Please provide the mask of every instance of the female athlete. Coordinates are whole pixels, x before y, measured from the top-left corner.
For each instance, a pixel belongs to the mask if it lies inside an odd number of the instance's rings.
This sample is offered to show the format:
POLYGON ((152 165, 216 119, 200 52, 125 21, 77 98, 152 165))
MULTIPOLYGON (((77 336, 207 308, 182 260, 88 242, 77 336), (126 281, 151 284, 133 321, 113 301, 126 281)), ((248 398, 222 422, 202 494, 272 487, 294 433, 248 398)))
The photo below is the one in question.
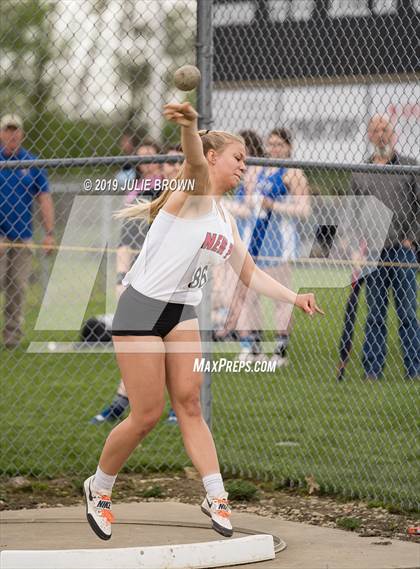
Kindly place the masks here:
POLYGON ((206 496, 201 505, 202 511, 211 518, 213 529, 225 536, 232 536, 231 513, 219 466, 215 445, 210 431, 202 416, 200 405, 200 389, 203 378, 193 367, 195 358, 201 357, 200 333, 195 308, 200 302, 210 267, 228 260, 246 286, 273 299, 291 303, 310 315, 322 312, 316 304, 314 294, 297 294, 282 285, 256 266, 240 238, 235 222, 220 203, 220 198, 238 185, 245 170, 245 146, 242 138, 223 131, 198 132, 197 113, 189 102, 167 104, 164 109, 165 118, 181 126, 181 141, 185 159, 178 176, 179 190, 167 190, 150 203, 129 206, 119 213, 119 217, 130 218, 147 215, 153 221, 140 254, 123 281, 126 288, 120 297, 113 322, 113 339, 117 360, 128 395, 131 409, 129 416, 112 430, 105 443, 96 473, 87 479, 84 484, 88 523, 99 538, 106 540, 111 537, 113 517, 111 510, 111 492, 118 473, 140 442, 158 422, 164 409, 166 386, 178 420, 186 451, 202 478, 206 496), (196 348, 175 350, 183 341, 196 348))

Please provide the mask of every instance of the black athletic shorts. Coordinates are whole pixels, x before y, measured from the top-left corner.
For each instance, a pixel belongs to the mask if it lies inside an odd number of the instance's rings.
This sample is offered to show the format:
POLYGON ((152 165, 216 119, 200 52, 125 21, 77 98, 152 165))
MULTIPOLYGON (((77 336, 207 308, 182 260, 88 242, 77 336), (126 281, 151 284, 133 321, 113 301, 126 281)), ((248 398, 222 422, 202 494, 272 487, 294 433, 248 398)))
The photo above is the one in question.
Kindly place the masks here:
POLYGON ((140 293, 129 285, 120 296, 112 324, 112 335, 119 336, 125 336, 129 335, 140 336, 155 336, 164 337, 178 324, 183 321, 198 318, 194 306, 185 304, 165 302, 148 297, 140 293))

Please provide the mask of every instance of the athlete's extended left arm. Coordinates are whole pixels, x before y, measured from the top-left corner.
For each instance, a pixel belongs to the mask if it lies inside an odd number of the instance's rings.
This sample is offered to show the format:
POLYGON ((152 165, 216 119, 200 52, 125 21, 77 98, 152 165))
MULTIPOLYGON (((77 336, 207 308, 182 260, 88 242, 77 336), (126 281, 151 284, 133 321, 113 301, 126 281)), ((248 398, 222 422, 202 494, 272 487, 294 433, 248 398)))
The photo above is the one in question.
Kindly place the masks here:
POLYGON ((280 283, 256 266, 245 245, 240 238, 235 222, 233 221, 232 226, 234 238, 234 245, 231 256, 229 260, 230 264, 245 286, 259 293, 275 300, 281 301, 296 305, 306 313, 312 315, 316 313, 325 314, 316 304, 314 293, 301 294, 297 294, 280 283))

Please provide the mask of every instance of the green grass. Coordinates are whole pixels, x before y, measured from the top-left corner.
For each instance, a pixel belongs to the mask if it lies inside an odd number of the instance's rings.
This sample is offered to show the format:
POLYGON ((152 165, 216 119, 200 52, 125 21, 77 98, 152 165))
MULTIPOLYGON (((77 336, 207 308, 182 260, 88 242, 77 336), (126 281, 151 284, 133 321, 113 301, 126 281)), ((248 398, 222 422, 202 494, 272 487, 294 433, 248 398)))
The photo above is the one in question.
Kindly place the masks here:
POLYGON ((160 498, 164 497, 164 492, 162 488, 158 485, 155 485, 151 487, 146 489, 141 492, 141 496, 145 498, 160 498))
POLYGON ((252 483, 246 480, 227 480, 225 483, 225 488, 228 493, 231 500, 250 501, 257 499, 258 493, 258 488, 252 483))
POLYGON ((350 186, 351 173, 340 170, 325 170, 321 168, 317 169, 308 169, 305 170, 313 195, 336 195, 345 194, 350 186))
MULTIPOLYGON (((355 335, 355 344, 345 382, 335 382, 338 340, 342 329, 343 312, 348 289, 324 289, 317 291, 318 302, 327 312, 326 317, 310 319, 301 314, 295 314, 295 326, 290 349, 290 365, 273 373, 213 374, 213 430, 223 471, 226 475, 272 481, 279 484, 290 479, 305 488, 305 476, 312 475, 321 487, 321 491, 378 501, 395 507, 418 508, 419 485, 418 470, 420 454, 418 440, 419 385, 404 380, 394 308, 390 311, 387 365, 383 382, 365 384, 360 363, 360 354, 366 310, 363 294, 355 335)), ((14 351, 2 351, 0 364, 2 425, 0 471, 5 475, 30 474, 42 477, 67 475, 81 477, 95 469, 103 442, 111 429, 109 425, 97 427, 87 423, 109 400, 115 391, 119 374, 113 354, 75 353, 28 354, 25 349, 29 341, 51 340, 68 341, 77 339, 78 331, 44 332, 33 331, 42 295, 39 285, 33 285, 28 294, 26 322, 26 345, 14 351)), ((124 471, 150 471, 179 470, 190 463, 183 449, 178 428, 166 425, 163 420, 130 458, 124 471)), ((100 277, 98 277, 86 315, 105 312, 100 277)), ((271 305, 268 300, 264 305, 270 323, 271 305)), ((319 270, 313 273, 314 281, 321 282, 319 270)), ((299 281, 309 275, 301 271, 299 281)))
POLYGON ((358 529, 361 527, 362 523, 361 519, 356 518, 348 517, 350 518, 344 517, 342 518, 338 518, 337 521, 337 526, 343 529, 345 529, 349 531, 353 531, 358 529))
POLYGON ((419 385, 411 384, 404 380, 394 311, 390 313, 390 336, 388 340, 388 362, 383 382, 365 384, 359 359, 362 335, 361 323, 365 320, 366 307, 362 297, 353 355, 347 373, 347 380, 339 385, 335 381, 338 337, 341 331, 343 308, 348 291, 318 290, 319 303, 328 311, 326 318, 310 320, 298 313, 291 348, 291 366, 274 374, 242 374, 240 378, 233 375, 215 378, 213 385, 214 405, 214 431, 222 464, 228 472, 250 478, 281 480, 286 479, 299 480, 303 486, 306 475, 312 475, 324 491, 355 497, 370 497, 394 504, 417 505, 420 492, 418 473, 419 456, 418 423, 419 385))

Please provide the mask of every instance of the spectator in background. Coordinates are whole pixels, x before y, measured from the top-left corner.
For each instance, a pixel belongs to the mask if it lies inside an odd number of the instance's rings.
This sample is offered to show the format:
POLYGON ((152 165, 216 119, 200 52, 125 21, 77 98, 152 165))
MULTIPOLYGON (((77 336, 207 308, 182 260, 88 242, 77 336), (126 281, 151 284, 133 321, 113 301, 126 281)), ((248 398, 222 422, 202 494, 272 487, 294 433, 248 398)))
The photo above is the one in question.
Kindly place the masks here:
MULTIPOLYGON (((145 238, 148 228, 146 220, 132 220, 128 219, 123 222, 117 256, 117 299, 124 288, 121 284, 126 272, 130 269, 136 254, 140 250, 145 238)), ((161 165, 156 163, 149 164, 137 164, 135 171, 135 184, 133 184, 133 190, 129 185, 125 201, 125 206, 131 203, 138 198, 143 198, 152 200, 159 196, 159 191, 155 189, 158 180, 162 180, 162 174, 161 165)), ((139 156, 155 155, 160 153, 160 148, 158 144, 151 140, 145 140, 137 149, 136 154, 139 156)))
MULTIPOLYGON (((120 140, 120 146, 122 154, 126 156, 134 155, 136 149, 139 145, 140 141, 136 133, 128 127, 123 133, 120 140)), ((120 187, 124 187, 127 185, 127 181, 134 181, 136 178, 136 170, 134 165, 130 162, 125 162, 122 166, 121 170, 116 174, 116 178, 118 181, 120 187)))
MULTIPOLYGON (((232 278, 227 278, 226 273, 231 270, 229 266, 221 265, 213 268, 212 307, 213 338, 216 342, 232 339, 237 339, 236 333, 225 319, 230 312, 230 319, 242 309, 242 305, 246 294, 246 288, 240 280, 231 275, 232 278), (228 290, 229 284, 236 288, 232 301, 232 306, 228 307, 226 303, 226 298, 230 298, 233 292, 228 290)), ((241 239, 248 246, 255 223, 255 196, 254 192, 258 174, 261 170, 262 166, 247 166, 241 182, 232 197, 223 197, 223 203, 226 208, 235 218, 241 239)), ((254 130, 246 129, 238 133, 244 139, 247 157, 265 157, 265 152, 262 138, 254 130)))
MULTIPOLYGON (((142 246, 149 227, 145 219, 137 219, 135 220, 125 220, 122 227, 121 240, 117 256, 117 287, 116 294, 118 299, 124 288, 122 282, 126 272, 130 269, 142 246)), ((112 421, 120 419, 129 405, 127 393, 121 379, 117 391, 111 403, 91 420, 91 424, 100 424, 106 421, 112 421)), ((146 168, 150 165, 138 165, 138 180, 146 179, 142 176, 150 175, 155 185, 157 179, 162 179, 156 175, 161 172, 163 178, 176 178, 180 168, 180 163, 165 163, 161 165, 151 164, 156 168, 146 168), (159 165, 159 170, 155 167, 159 165)), ((138 155, 157 154, 158 146, 153 142, 145 142, 137 151, 138 155)), ((167 147, 165 151, 166 154, 178 154, 182 152, 180 145, 167 147)), ((159 194, 152 190, 148 191, 143 191, 141 195, 148 199, 153 199, 159 194)), ((170 409, 167 423, 176 424, 177 420, 174 410, 170 409)), ((132 203, 132 199, 125 203, 132 203)))
MULTIPOLYGON (((159 183, 164 177, 175 177, 179 171, 180 163, 164 163, 163 165, 156 163, 138 164, 136 168, 136 183, 133 188, 133 190, 129 192, 125 201, 126 205, 131 203, 138 198, 144 198, 150 200, 157 198, 160 194, 159 183)), ((145 220, 131 220, 129 219, 124 221, 121 231, 121 235, 119 249, 117 255, 117 274, 118 298, 122 288, 121 282, 126 272, 130 269, 135 257, 141 249, 148 229, 148 225, 145 220)), ((142 156, 155 155, 160 153, 160 147, 156 142, 149 140, 145 140, 138 148, 136 152, 137 156, 142 156)), ((168 151, 169 154, 180 154, 180 147, 171 147, 168 151)))
MULTIPOLYGON (((254 214, 255 210, 255 189, 258 176, 262 169, 262 166, 247 166, 247 169, 239 186, 234 195, 235 200, 227 200, 229 209, 236 219, 239 233, 244 242, 248 245, 254 226, 255 218, 254 214)), ((263 141, 259 135, 254 131, 249 129, 240 131, 239 135, 243 137, 246 147, 247 157, 264 157, 265 153, 263 141)))
MULTIPOLYGON (((306 218, 310 212, 309 190, 307 180, 302 170, 295 169, 263 167, 255 172, 255 185, 252 191, 253 197, 259 201, 252 208, 255 212, 259 212, 252 222, 253 228, 249 244, 249 251, 256 261, 257 265, 286 287, 291 288, 291 268, 289 262, 297 257, 298 237, 296 226, 297 220, 306 218)), ((262 322, 259 296, 249 290, 235 326, 239 331, 241 347, 240 359, 245 360, 261 357, 262 322)), ((292 306, 281 302, 275 302, 274 322, 276 333, 276 344, 272 359, 279 366, 287 363, 287 348, 292 325, 291 320, 292 306)), ((278 128, 271 132, 267 141, 267 153, 270 158, 281 159, 291 158, 292 152, 292 136, 286 128, 278 128)))
MULTIPOLYGON (((161 164, 157 163, 149 163, 147 164, 138 164, 136 168, 138 173, 137 179, 139 180, 148 178, 152 183, 151 185, 153 190, 153 184, 157 179, 162 180, 162 171, 161 164)), ((161 153, 161 146, 155 141, 149 139, 143 141, 138 147, 136 152, 137 156, 149 156, 161 153)), ((142 192, 142 187, 138 183, 138 192, 142 192)))
MULTIPOLYGON (((23 334, 25 292, 30 274, 32 257, 32 250, 24 245, 32 244, 33 234, 33 213, 32 209, 34 196, 38 200, 45 232, 43 243, 46 254, 51 253, 54 245, 54 210, 45 170, 34 167, 0 170, 0 287, 4 292, 4 319, 3 340, 6 348, 14 348, 20 344, 23 334)), ((27 160, 37 158, 22 147, 24 137, 23 122, 19 116, 10 114, 2 117, 0 121, 0 160, 27 160)))
MULTIPOLYGON (((419 183, 413 174, 353 173, 351 187, 352 195, 373 195, 393 212, 392 223, 379 258, 381 262, 395 263, 396 266, 380 266, 369 272, 366 277, 366 295, 368 311, 363 349, 363 363, 366 379, 376 380, 381 377, 385 363, 387 327, 386 323, 389 289, 392 288, 399 322, 399 332, 406 375, 408 379, 418 379, 420 374, 420 331, 417 316, 417 289, 415 268, 398 267, 402 263, 416 263, 415 243, 420 243, 420 226, 419 183)), ((369 122, 367 136, 373 147, 373 153, 369 160, 370 163, 396 165, 417 163, 414 159, 400 156, 395 150, 395 131, 388 116, 375 115, 369 122)), ((369 249, 369 234, 366 242, 369 249)), ((369 231, 376 229, 370 226, 369 231)))
MULTIPOLYGON (((181 166, 181 162, 165 162, 162 166, 162 170, 163 178, 168 179, 175 179, 179 172, 181 166)), ((170 155, 177 155, 182 154, 182 150, 181 145, 171 145, 166 147, 163 153, 170 155)))

